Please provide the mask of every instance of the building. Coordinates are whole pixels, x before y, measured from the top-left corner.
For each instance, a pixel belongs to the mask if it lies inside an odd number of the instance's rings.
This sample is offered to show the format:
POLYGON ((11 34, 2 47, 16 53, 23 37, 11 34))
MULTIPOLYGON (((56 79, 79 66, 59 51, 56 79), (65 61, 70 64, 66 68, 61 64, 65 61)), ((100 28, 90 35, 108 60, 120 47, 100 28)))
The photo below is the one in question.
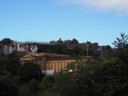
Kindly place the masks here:
POLYGON ((0 45, 0 57, 2 55, 6 56, 14 52, 15 51, 18 53, 29 53, 36 54, 38 50, 38 48, 36 44, 28 44, 20 43, 12 41, 10 44, 5 44, 1 42, 0 45))
MULTIPOLYGON (((77 61, 73 59, 68 55, 57 54, 43 53, 40 53, 36 54, 28 54, 20 58, 21 65, 22 64, 26 64, 24 63, 30 62, 35 63, 40 65, 41 69, 45 71, 48 70, 55 70, 55 72, 59 72, 64 69, 66 68, 66 66, 72 62, 73 62, 77 61)), ((86 61, 88 60, 88 58, 84 57, 81 58, 86 61)))

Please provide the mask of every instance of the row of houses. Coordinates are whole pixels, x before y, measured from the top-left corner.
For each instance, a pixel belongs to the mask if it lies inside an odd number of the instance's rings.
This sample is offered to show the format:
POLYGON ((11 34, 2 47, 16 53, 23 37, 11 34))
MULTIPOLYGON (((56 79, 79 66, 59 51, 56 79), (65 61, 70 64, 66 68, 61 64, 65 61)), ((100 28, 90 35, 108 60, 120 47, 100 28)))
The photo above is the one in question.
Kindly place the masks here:
POLYGON ((2 55, 6 56, 14 52, 14 51, 19 52, 29 53, 36 54, 38 52, 38 48, 36 44, 30 44, 32 45, 28 44, 25 44, 17 42, 13 42, 15 41, 11 42, 10 44, 6 44, 0 43, 0 57, 2 55))

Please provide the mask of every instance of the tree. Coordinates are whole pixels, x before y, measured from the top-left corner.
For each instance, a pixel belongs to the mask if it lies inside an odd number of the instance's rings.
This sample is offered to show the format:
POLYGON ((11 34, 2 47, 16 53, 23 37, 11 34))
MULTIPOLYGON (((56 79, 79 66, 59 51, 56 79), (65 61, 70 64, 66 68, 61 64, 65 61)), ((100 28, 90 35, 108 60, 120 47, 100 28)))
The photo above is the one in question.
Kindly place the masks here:
POLYGON ((116 57, 120 60, 126 64, 128 63, 128 58, 127 60, 128 56, 128 53, 127 55, 128 51, 128 35, 125 35, 125 33, 121 33, 121 37, 120 35, 121 38, 115 38, 118 40, 113 42, 115 43, 112 44, 114 44, 116 48, 114 54, 111 55, 115 57, 116 57))
POLYGON ((50 76, 45 76, 43 80, 43 84, 46 89, 48 89, 52 87, 53 87, 53 86, 55 82, 55 78, 54 77, 49 75, 50 76))
POLYGON ((82 61, 76 62, 73 63, 68 66, 67 70, 63 71, 56 79, 56 84, 55 82, 56 90, 60 91, 61 95, 59 96, 127 96, 128 94, 128 75, 127 77, 128 71, 128 65, 119 60, 118 58, 114 57, 112 58, 110 60, 110 58, 103 61, 98 64, 91 62, 86 63, 82 61), (71 70, 73 71, 68 71, 71 70))
POLYGON ((12 42, 13 41, 9 38, 4 38, 1 42, 4 44, 11 44, 12 42))
POLYGON ((124 95, 123 91, 120 95, 119 94, 118 92, 122 90, 126 85, 125 86, 126 82, 127 78, 128 80, 128 76, 125 74, 128 74, 128 66, 116 57, 112 57, 108 59, 106 59, 102 62, 101 66, 97 71, 95 74, 95 79, 94 79, 96 87, 95 88, 97 96, 125 96, 124 95))
POLYGON ((24 82, 28 82, 33 79, 40 80, 38 81, 42 80, 43 75, 39 65, 31 63, 32 62, 27 62, 29 63, 23 64, 23 65, 20 72, 21 80, 24 82))
POLYGON ((8 64, 6 66, 6 71, 10 73, 12 77, 13 76, 18 76, 20 72, 21 66, 21 64, 18 59, 14 58, 8 60, 8 64))
POLYGON ((7 60, 3 58, 0 58, 0 75, 4 74, 6 70, 7 60))
POLYGON ((125 33, 121 33, 120 36, 120 38, 116 38, 117 40, 112 43, 116 48, 122 48, 128 45, 128 35, 125 35, 125 33))
POLYGON ((119 42, 115 44, 119 45, 114 53, 110 54, 108 57, 101 61, 97 63, 98 62, 87 62, 79 61, 81 62, 76 62, 69 64, 69 65, 65 71, 61 72, 59 76, 57 77, 55 85, 57 89, 59 89, 61 96, 128 96, 128 58, 128 53, 127 40, 126 38, 127 36, 122 35, 122 38, 126 37, 124 39, 117 40, 121 42, 119 42), (71 70, 73 71, 68 71, 71 70), (123 40, 121 41, 119 40, 123 40), (61 87, 62 86, 64 87, 61 87))
POLYGON ((92 63, 91 62, 89 63, 82 61, 78 61, 70 64, 69 65, 66 70, 62 71, 59 76, 57 76, 55 85, 58 90, 62 96, 95 96, 94 94, 96 93, 94 89, 94 77, 93 77, 95 72, 97 68, 96 66, 98 65, 95 65, 92 63), (71 70, 73 71, 70 71, 71 70))
POLYGON ((29 91, 32 93, 34 93, 38 91, 40 87, 39 88, 39 83, 36 79, 32 79, 29 83, 29 91))
POLYGON ((5 82, 7 81, 0 80, 0 96, 19 96, 19 91, 17 87, 10 82, 5 82))
POLYGON ((77 39, 73 38, 71 42, 73 44, 78 44, 79 42, 77 39))

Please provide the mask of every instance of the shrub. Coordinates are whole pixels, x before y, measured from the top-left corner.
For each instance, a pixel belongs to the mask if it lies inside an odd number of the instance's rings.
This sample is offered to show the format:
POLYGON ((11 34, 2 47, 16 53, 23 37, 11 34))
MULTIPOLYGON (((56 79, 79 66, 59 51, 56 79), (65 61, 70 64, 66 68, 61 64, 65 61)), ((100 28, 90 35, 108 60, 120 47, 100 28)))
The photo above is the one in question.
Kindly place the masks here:
POLYGON ((0 96, 18 96, 19 94, 19 89, 11 83, 9 82, 4 81, 0 81, 0 96))
POLYGON ((39 88, 39 83, 36 79, 32 79, 29 84, 29 91, 33 93, 35 93, 39 90, 40 86, 39 88))
POLYGON ((53 87, 53 86, 55 82, 55 80, 53 76, 49 75, 50 76, 45 76, 43 80, 43 84, 45 88, 49 89, 49 88, 53 87))

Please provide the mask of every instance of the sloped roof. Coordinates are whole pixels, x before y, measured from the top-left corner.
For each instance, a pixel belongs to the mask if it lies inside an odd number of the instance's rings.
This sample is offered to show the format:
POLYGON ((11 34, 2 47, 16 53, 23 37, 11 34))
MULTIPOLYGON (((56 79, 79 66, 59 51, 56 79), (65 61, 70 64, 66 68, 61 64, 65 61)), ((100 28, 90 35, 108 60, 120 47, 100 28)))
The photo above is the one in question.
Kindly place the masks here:
POLYGON ((26 54, 26 55, 21 58, 24 58, 35 57, 34 55, 30 54, 26 54))
POLYGON ((69 55, 57 54, 47 53, 43 53, 31 54, 30 53, 26 54, 26 55, 21 58, 23 58, 36 57, 42 57, 46 56, 51 57, 69 57, 69 55))

